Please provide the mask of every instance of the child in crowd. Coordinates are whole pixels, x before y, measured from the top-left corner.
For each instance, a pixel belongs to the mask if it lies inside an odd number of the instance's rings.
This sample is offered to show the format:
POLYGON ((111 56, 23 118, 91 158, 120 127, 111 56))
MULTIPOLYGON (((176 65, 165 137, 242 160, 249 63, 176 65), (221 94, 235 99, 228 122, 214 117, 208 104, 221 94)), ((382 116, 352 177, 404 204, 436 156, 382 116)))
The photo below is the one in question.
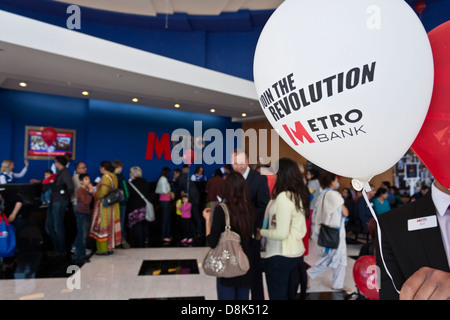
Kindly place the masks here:
POLYGON ((183 238, 181 241, 182 244, 192 244, 193 240, 192 238, 193 234, 193 227, 191 217, 191 211, 192 205, 189 201, 188 195, 183 195, 182 198, 182 202, 181 204, 177 203, 177 209, 181 211, 182 227, 183 238))
POLYGON ((75 251, 74 260, 85 262, 89 260, 86 257, 86 244, 87 230, 89 225, 90 219, 90 205, 93 198, 94 189, 93 188, 88 174, 80 174, 79 178, 81 186, 77 191, 77 204, 75 214, 77 226, 77 233, 74 244, 75 246, 75 251))
POLYGON ((57 175, 53 173, 53 171, 49 169, 44 172, 44 178, 42 182, 41 205, 41 207, 48 207, 50 203, 52 190, 51 187, 55 180, 57 175))

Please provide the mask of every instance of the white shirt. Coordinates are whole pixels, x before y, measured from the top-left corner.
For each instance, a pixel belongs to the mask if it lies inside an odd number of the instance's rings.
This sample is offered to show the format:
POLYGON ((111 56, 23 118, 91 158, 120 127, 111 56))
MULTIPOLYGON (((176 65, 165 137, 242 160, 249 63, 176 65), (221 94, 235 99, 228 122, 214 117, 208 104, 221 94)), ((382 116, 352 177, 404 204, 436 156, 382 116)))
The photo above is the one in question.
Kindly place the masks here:
POLYGON ((443 241, 443 243, 449 265, 450 268, 450 210, 447 210, 450 204, 450 195, 445 193, 440 190, 433 184, 431 190, 432 194, 432 199, 436 209, 437 213, 437 217, 443 241))
POLYGON ((246 170, 243 174, 244 179, 247 179, 248 175, 250 171, 250 167, 248 165, 246 169, 246 170))
MULTIPOLYGON (((5 172, 5 174, 9 176, 10 178, 14 177, 15 178, 19 178, 23 177, 26 173, 27 171, 27 167, 24 167, 21 171, 20 173, 9 172, 5 172)), ((5 184, 7 183, 6 179, 3 175, 1 176, 0 177, 0 184, 5 184)))

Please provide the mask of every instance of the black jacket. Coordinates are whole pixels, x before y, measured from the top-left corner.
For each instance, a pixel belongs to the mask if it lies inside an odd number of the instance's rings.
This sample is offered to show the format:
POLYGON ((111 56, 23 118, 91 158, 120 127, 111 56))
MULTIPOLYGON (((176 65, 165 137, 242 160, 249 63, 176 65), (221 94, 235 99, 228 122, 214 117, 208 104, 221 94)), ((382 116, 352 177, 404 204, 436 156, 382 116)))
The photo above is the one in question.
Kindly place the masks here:
POLYGON ((267 177, 263 175, 252 169, 251 168, 246 180, 249 192, 250 200, 253 205, 255 209, 256 214, 256 218, 254 228, 262 228, 266 206, 270 200, 270 194, 267 181, 267 177))
MULTIPOLYGON (((144 208, 146 205, 145 201, 141 197, 136 191, 130 184, 129 181, 127 186, 129 193, 129 197, 127 203, 126 212, 129 213, 137 209, 144 208)), ((141 178, 136 178, 130 182, 144 195, 149 202, 150 200, 150 186, 147 180, 141 178)))
MULTIPOLYGON (((429 216, 436 215, 436 209, 433 203, 430 190, 425 196, 418 200, 395 209, 378 216, 381 228, 383 256, 389 271, 395 282, 397 288, 399 291, 406 280, 422 267, 428 267, 448 272, 450 272, 441 234, 439 226, 431 228, 412 231, 408 231, 408 220, 429 216)), ((380 251, 377 243, 376 254, 377 252, 377 264, 381 271, 380 299, 387 299, 391 300, 400 298, 395 290, 390 279, 383 266, 380 255, 380 251)))
POLYGON ((58 172, 55 181, 52 186, 52 190, 51 199, 52 202, 65 201, 65 200, 70 201, 72 194, 74 191, 74 187, 71 172, 65 167, 58 172))

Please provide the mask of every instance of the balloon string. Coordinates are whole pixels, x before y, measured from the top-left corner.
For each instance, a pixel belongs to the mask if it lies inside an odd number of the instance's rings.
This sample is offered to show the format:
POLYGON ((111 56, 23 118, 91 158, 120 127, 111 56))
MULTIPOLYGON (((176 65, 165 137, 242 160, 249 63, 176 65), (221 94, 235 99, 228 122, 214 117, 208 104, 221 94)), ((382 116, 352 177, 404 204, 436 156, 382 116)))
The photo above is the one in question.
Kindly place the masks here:
POLYGON ((368 206, 371 213, 376 222, 377 227, 378 239, 379 248, 381 259, 383 263, 384 268, 392 283, 394 288, 399 295, 401 293, 400 292, 397 288, 394 281, 392 276, 389 271, 385 262, 382 249, 381 232, 380 225, 377 218, 376 213, 375 213, 369 200, 366 193, 366 188, 363 188, 362 193, 367 205, 368 206))

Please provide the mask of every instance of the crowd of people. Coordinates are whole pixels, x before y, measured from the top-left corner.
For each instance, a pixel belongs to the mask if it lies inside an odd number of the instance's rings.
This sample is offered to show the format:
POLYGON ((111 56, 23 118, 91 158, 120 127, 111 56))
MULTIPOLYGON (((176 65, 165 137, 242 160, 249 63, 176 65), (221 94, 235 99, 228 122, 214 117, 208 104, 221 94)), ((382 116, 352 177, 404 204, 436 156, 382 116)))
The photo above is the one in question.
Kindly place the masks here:
MULTIPOLYGON (((88 263, 92 251, 86 248, 86 240, 90 237, 95 239, 96 255, 112 255, 116 248, 130 248, 130 237, 133 247, 146 247, 151 236, 146 214, 146 201, 158 204, 160 209, 160 237, 163 244, 173 243, 173 219, 178 216, 182 226, 178 241, 183 245, 191 245, 199 239, 205 239, 207 245, 215 248, 225 227, 225 214, 219 203, 225 203, 229 211, 231 229, 240 235, 242 247, 250 262, 250 269, 245 275, 233 278, 217 278, 218 299, 243 299, 264 300, 262 272, 265 272, 269 298, 276 300, 295 300, 300 285, 300 299, 305 299, 308 282, 328 269, 332 270, 332 290, 350 291, 344 284, 347 263, 346 226, 356 225, 374 236, 374 222, 368 205, 362 195, 349 187, 339 192, 339 178, 334 174, 323 170, 320 174, 312 170, 305 172, 303 165, 287 158, 278 160, 276 175, 266 166, 250 167, 248 156, 243 150, 235 150, 231 157, 232 163, 216 170, 210 180, 206 177, 202 166, 197 166, 194 173, 189 177, 189 165, 179 169, 162 168, 154 192, 143 175, 142 167, 134 166, 130 168, 128 180, 122 175, 124 165, 120 160, 102 161, 99 165, 100 177, 93 179, 87 174, 86 164, 81 161, 72 163, 70 154, 55 157, 55 172, 47 170, 42 181, 32 180, 42 183, 42 207, 47 209, 45 228, 53 247, 50 256, 61 257, 67 256, 67 248, 64 223, 65 212, 70 206, 76 218, 77 235, 72 246, 74 253, 72 259, 77 263, 88 263), (319 240, 322 225, 337 229, 339 233, 338 245, 333 248, 321 246, 319 240), (200 208, 200 191, 194 181, 205 181, 206 200, 200 208), (114 190, 121 190, 121 197, 112 203, 107 199, 114 190), (304 260, 305 255, 313 256, 315 263, 308 268, 304 260), (264 260, 260 255, 265 250, 264 260), (70 171, 72 164, 74 172, 70 171)), ((397 189, 384 181, 382 187, 366 192, 370 203, 377 215, 381 215, 403 204, 397 189)), ((2 164, 0 178, 2 183, 10 183, 26 174, 28 162, 20 173, 13 173, 14 165, 13 161, 5 160, 2 164)), ((9 206, 9 221, 13 222, 21 207, 9 206)), ((409 201, 415 200, 426 194, 427 188, 423 189, 409 201)), ((11 195, 16 204, 21 202, 11 195)))

